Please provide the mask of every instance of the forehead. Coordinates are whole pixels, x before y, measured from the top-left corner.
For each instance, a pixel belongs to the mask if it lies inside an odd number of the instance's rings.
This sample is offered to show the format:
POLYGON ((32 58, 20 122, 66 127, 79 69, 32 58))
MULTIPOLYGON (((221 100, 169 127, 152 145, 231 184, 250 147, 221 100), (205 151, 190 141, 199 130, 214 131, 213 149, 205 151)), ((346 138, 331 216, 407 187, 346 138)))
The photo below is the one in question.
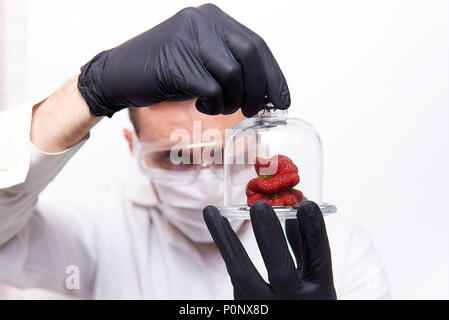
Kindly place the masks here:
POLYGON ((148 142, 152 142, 165 143, 170 141, 170 137, 173 132, 180 129, 185 130, 193 135, 194 129, 198 131, 199 127, 202 133, 210 129, 218 130, 223 137, 225 137, 225 131, 232 128, 240 121, 245 119, 240 110, 231 115, 224 115, 210 116, 200 113, 195 106, 195 100, 177 102, 165 102, 149 107, 137 109, 137 114, 139 126, 139 137, 141 141, 148 142))

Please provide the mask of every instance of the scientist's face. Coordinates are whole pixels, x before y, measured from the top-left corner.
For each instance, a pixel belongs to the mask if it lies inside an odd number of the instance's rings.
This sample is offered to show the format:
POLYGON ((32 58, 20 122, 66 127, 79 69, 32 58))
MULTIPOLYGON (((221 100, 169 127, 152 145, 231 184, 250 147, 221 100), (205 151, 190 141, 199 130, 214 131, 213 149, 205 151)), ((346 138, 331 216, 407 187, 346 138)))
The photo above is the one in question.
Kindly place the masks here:
MULTIPOLYGON (((194 143, 195 139, 202 139, 197 136, 199 135, 203 136, 205 132, 214 132, 218 134, 224 139, 226 131, 231 129, 239 122, 245 118, 240 110, 233 114, 229 115, 223 115, 211 116, 200 113, 195 106, 195 100, 177 102, 165 102, 145 108, 136 108, 135 120, 137 128, 139 140, 143 143, 149 143, 162 146, 173 144, 171 140, 173 135, 177 136, 176 132, 185 132, 191 143, 194 143)), ((133 151, 133 133, 125 128, 124 132, 132 153, 133 151)))

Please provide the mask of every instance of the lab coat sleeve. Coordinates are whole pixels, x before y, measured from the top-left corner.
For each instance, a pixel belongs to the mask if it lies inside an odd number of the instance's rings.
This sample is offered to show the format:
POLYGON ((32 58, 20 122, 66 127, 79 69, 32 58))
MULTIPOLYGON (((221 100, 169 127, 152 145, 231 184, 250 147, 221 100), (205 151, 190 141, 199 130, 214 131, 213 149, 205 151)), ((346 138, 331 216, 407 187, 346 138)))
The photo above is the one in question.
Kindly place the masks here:
POLYGON ((39 194, 64 166, 64 165, 82 145, 84 141, 62 152, 50 154, 38 150, 30 141, 29 137, 31 118, 31 105, 0 113, 0 283, 23 288, 42 288, 80 297, 88 297, 91 291, 95 269, 95 259, 91 225, 74 211, 66 207, 55 207, 38 201, 39 194))

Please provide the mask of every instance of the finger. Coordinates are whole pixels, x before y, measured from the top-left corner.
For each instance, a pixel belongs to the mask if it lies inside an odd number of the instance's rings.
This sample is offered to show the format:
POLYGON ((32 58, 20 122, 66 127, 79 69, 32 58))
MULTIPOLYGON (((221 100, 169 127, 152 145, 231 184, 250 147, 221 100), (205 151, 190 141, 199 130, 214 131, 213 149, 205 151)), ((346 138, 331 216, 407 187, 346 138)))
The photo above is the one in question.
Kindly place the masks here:
POLYGON ((262 62, 266 76, 268 97, 272 104, 280 109, 286 109, 290 106, 291 102, 290 94, 286 80, 277 62, 272 54, 270 50, 263 40, 260 43, 259 51, 262 58, 262 62))
POLYGON ((303 268, 301 271, 301 277, 312 278, 332 277, 332 271, 331 254, 324 219, 321 211, 316 203, 309 201, 304 201, 300 203, 297 213, 298 221, 302 244, 302 252, 303 268))
POLYGON ((303 269, 302 264, 303 261, 302 256, 303 258, 302 249, 302 243, 299 226, 299 223, 297 219, 289 219, 285 221, 285 226, 287 238, 291 248, 295 256, 296 264, 297 264, 297 268, 299 271, 303 269))
POLYGON ((242 292, 239 287, 237 283, 231 278, 231 282, 233 286, 234 298, 236 300, 250 300, 250 297, 249 297, 242 292))
POLYGON ((197 78, 190 83, 190 89, 193 95, 197 98, 196 105, 197 109, 201 112, 210 115, 217 115, 223 113, 225 107, 223 93, 220 85, 209 73, 206 78, 197 78))
POLYGON ((256 46, 266 78, 267 93, 268 99, 273 105, 280 109, 287 109, 291 104, 289 89, 285 78, 277 62, 265 41, 258 35, 249 29, 243 26, 248 37, 256 46))
POLYGON ((240 64, 231 53, 224 42, 223 43, 215 44, 208 43, 208 45, 203 48, 204 64, 209 72, 219 83, 222 89, 225 107, 223 113, 224 114, 230 114, 235 112, 243 105, 245 92, 244 91, 243 71, 240 64))
POLYGON ((256 46, 250 39, 246 37, 244 33, 238 32, 227 32, 226 37, 228 45, 233 54, 242 66, 245 94, 242 110, 243 114, 247 117, 250 117, 256 114, 263 106, 266 93, 266 78, 262 63, 256 46))
POLYGON ((179 92, 176 94, 183 93, 187 96, 194 98, 197 98, 196 105, 198 111, 210 115, 217 115, 222 113, 225 109, 223 93, 220 85, 206 69, 203 65, 199 65, 189 61, 187 64, 178 70, 177 74, 172 74, 173 79, 172 80, 176 85, 179 92))
POLYGON ((277 62, 265 41, 258 35, 249 29, 242 25, 242 29, 250 40, 256 46, 266 79, 266 92, 268 97, 268 101, 278 108, 281 109, 286 109, 290 106, 291 100, 287 82, 277 62))
POLYGON ((251 220, 255 236, 268 273, 270 284, 275 292, 282 297, 293 297, 297 291, 297 286, 298 280, 295 266, 287 245, 280 222, 271 206, 265 202, 256 201, 250 210, 251 220))
POLYGON ((250 297, 256 299, 270 299, 273 295, 272 291, 263 279, 251 261, 243 246, 227 220, 222 217, 217 208, 208 205, 203 211, 203 217, 215 243, 220 251, 236 290, 241 293, 241 297, 250 297))

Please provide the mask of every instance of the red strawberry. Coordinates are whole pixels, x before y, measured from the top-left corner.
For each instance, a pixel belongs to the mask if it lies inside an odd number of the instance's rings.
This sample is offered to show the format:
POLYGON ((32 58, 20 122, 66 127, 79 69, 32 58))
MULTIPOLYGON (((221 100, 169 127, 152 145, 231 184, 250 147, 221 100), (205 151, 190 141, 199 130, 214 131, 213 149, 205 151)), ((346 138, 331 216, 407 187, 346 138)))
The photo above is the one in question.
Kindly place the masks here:
POLYGON ((248 197, 247 202, 247 203, 249 207, 253 205, 255 201, 263 201, 267 202, 271 204, 271 201, 273 201, 269 198, 270 197, 261 193, 254 193, 252 196, 248 197))
POLYGON ((252 206, 256 201, 264 201, 268 203, 273 206, 295 206, 299 204, 303 199, 302 192, 298 190, 293 191, 294 189, 288 191, 284 191, 276 194, 268 195, 261 193, 254 193, 249 197, 247 202, 248 206, 252 206))
POLYGON ((260 177, 251 180, 248 185, 248 188, 256 192, 260 192, 268 194, 272 194, 277 192, 286 190, 291 188, 298 184, 300 180, 298 173, 298 169, 291 159, 282 155, 276 155, 270 159, 256 158, 255 164, 255 168, 260 177), (266 169, 269 167, 277 171, 272 175, 260 175, 262 167, 266 169))
POLYGON ((276 155, 269 159, 257 158, 256 157, 255 166, 256 171, 260 177, 250 180, 245 191, 248 198, 247 203, 250 207, 255 201, 264 201, 273 206, 294 206, 299 204, 303 198, 302 192, 292 187, 298 184, 300 179, 298 173, 298 169, 291 159, 282 155, 276 155), (274 169, 274 173, 271 175, 261 175, 266 173, 267 169, 274 169))
POLYGON ((303 197, 303 193, 299 190, 292 188, 292 190, 291 188, 292 192, 299 201, 300 202, 302 201, 304 196, 303 197))

